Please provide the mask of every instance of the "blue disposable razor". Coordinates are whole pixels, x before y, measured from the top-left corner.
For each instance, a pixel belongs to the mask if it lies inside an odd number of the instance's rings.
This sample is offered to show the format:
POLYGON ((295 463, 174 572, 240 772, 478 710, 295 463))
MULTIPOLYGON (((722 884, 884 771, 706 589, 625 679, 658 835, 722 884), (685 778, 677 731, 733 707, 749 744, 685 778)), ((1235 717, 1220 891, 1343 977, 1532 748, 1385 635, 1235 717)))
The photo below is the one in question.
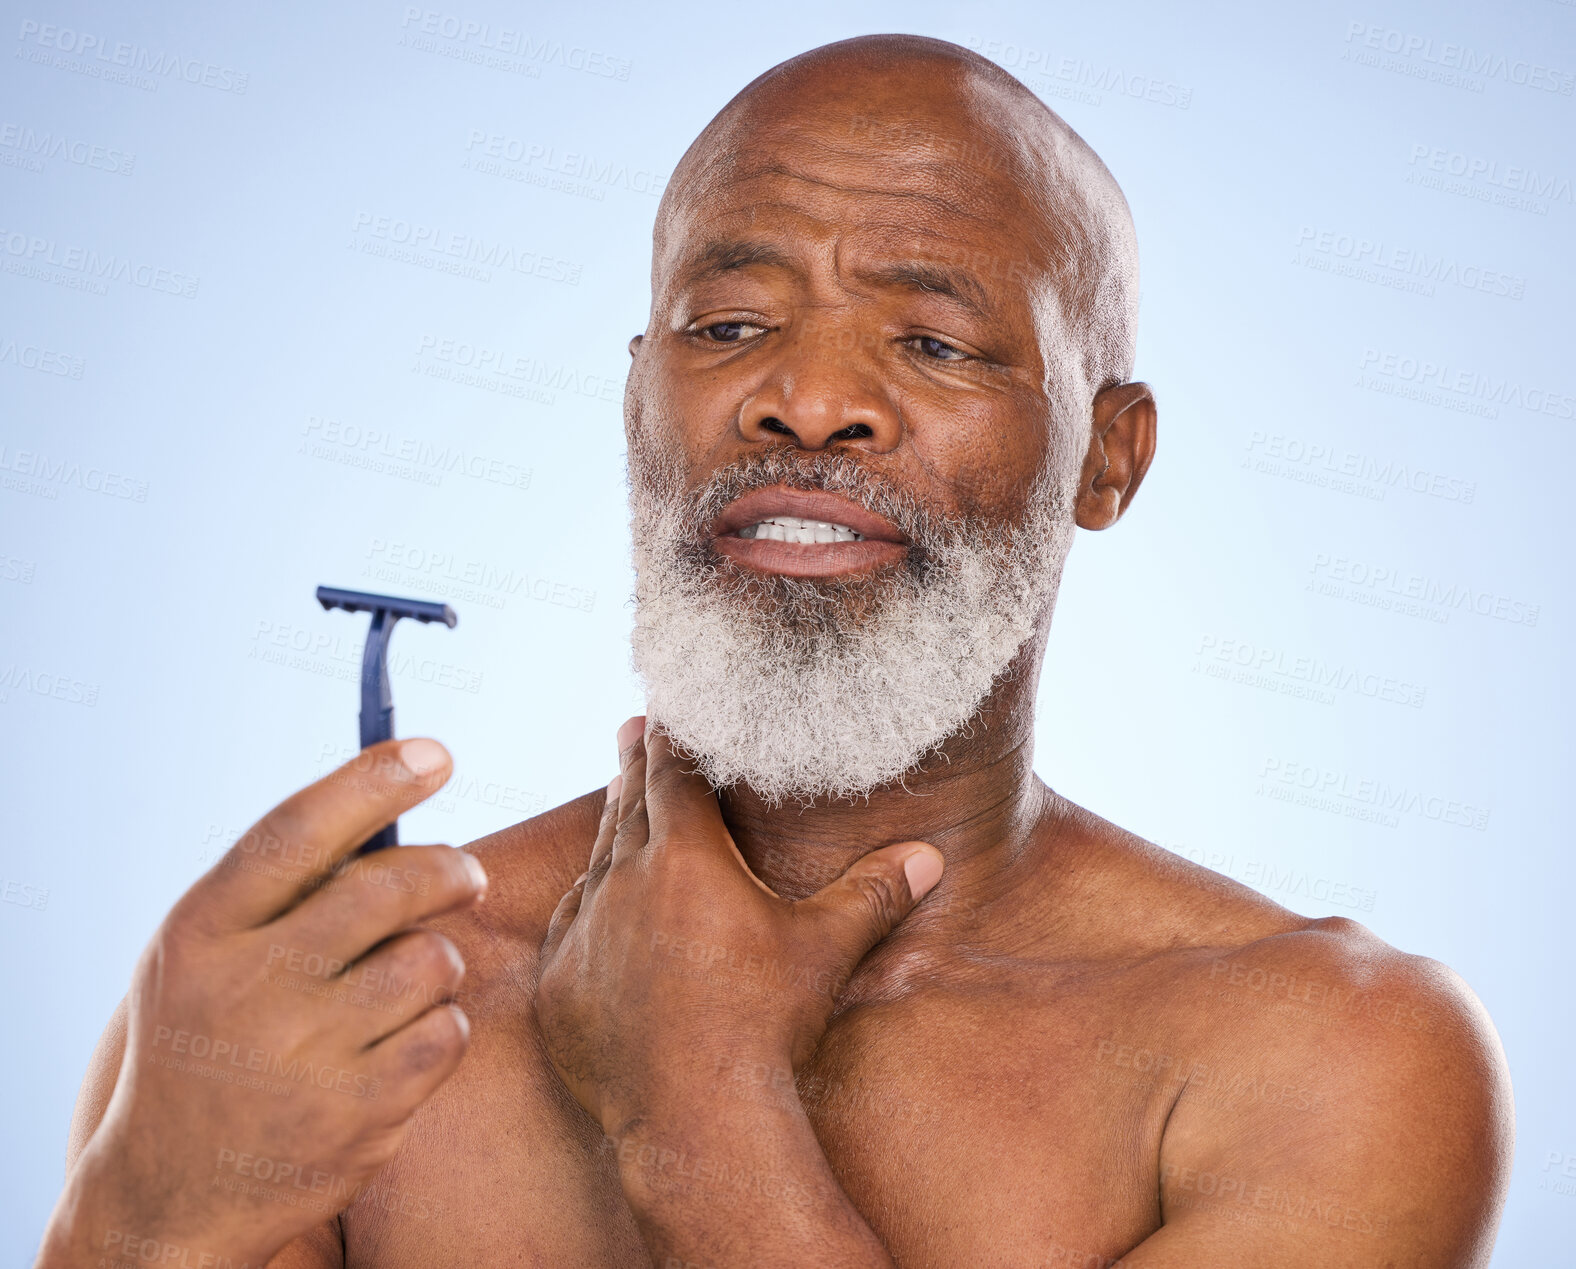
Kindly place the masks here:
MULTIPOLYGON (((446 604, 319 586, 315 595, 325 610, 342 609, 353 612, 371 612, 372 618, 365 645, 361 672, 360 745, 362 749, 394 737, 392 697, 386 661, 388 643, 395 623, 404 616, 426 623, 440 622, 452 629, 458 624, 455 612, 446 604)), ((360 848, 362 853, 398 845, 397 820, 380 830, 360 848)))

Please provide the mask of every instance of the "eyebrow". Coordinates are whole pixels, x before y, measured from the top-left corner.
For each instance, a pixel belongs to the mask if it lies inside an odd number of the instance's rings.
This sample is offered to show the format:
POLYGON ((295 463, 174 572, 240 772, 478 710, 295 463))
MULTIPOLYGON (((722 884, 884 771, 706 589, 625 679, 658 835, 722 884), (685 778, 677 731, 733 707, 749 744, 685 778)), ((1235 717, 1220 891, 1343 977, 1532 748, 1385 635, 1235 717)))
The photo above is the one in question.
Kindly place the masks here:
POLYGON ((945 296, 981 319, 992 317, 994 309, 987 291, 977 279, 967 272, 926 262, 905 261, 864 271, 859 275, 878 284, 905 288, 945 296))
POLYGON ((708 243, 682 270, 682 281, 687 284, 719 277, 734 271, 755 266, 793 268, 793 263, 789 256, 774 244, 758 240, 723 239, 708 243))
MULTIPOLYGON (((944 296, 980 318, 990 318, 995 311, 985 287, 970 273, 930 262, 902 261, 861 271, 856 276, 879 285, 904 288, 944 296)), ((759 266, 792 269, 796 264, 788 254, 772 243, 760 240, 727 239, 710 242, 682 269, 682 280, 686 284, 717 278, 738 270, 759 266)))

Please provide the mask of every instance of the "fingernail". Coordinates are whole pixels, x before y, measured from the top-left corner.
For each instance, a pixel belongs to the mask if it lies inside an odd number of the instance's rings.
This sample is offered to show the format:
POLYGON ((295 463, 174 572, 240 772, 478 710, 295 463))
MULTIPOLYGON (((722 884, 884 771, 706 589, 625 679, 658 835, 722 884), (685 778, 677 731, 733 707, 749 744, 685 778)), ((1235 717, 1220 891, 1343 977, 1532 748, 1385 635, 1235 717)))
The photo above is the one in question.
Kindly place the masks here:
POLYGON ((488 880, 486 872, 480 861, 474 856, 465 852, 461 852, 462 858, 479 896, 485 894, 488 886, 488 880))
POLYGON ((621 755, 644 732, 645 716, 635 716, 627 720, 619 729, 617 733, 617 739, 618 749, 621 755))
POLYGON ((399 757, 402 764, 416 776, 421 776, 439 768, 448 760, 447 752, 441 744, 429 738, 417 738, 404 742, 399 749, 399 757))
POLYGON ((606 795, 608 801, 612 801, 617 799, 621 793, 622 781, 622 775, 619 774, 614 776, 607 786, 606 795))
POLYGON ((916 851, 904 861, 904 871, 910 891, 916 901, 924 896, 940 879, 944 866, 942 855, 933 849, 916 851))

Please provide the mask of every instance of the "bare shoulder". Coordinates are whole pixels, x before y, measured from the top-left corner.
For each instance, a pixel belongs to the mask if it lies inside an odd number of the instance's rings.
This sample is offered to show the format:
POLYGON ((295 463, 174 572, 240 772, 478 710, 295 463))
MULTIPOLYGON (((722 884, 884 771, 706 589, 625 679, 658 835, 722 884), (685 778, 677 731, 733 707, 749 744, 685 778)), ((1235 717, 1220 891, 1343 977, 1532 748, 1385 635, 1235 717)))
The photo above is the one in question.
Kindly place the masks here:
MULTIPOLYGON (((1481 1051, 1483 1040, 1499 1051, 1489 1016, 1461 978, 1435 959, 1403 953, 1346 917, 1309 918, 1275 902, 1242 883, 1185 859, 1075 806, 1071 817, 1081 826, 1076 868, 1081 899, 1102 898, 1079 906, 1105 956, 1144 961, 1169 978, 1176 990, 1226 1007, 1235 1027, 1278 1033, 1274 1020, 1311 1022, 1325 1028, 1338 1020, 1375 1027, 1376 1042, 1404 1035, 1453 1036, 1481 1051)), ((1223 1013, 1214 1005, 1207 1010, 1213 1022, 1223 1013)))
POLYGON ((515 994, 534 970, 536 956, 557 903, 588 864, 604 799, 603 791, 599 789, 468 844, 465 848, 481 861, 488 875, 488 896, 478 907, 442 919, 433 925, 453 940, 467 963, 466 980, 460 993, 469 1011, 495 1003, 488 998, 500 990, 515 994))
POLYGON ((1299 917, 1294 928, 1234 946, 1203 947, 1191 968, 1207 987, 1208 996, 1237 1012, 1248 1031, 1279 1032, 1275 1020, 1305 1024, 1293 1030, 1332 1031, 1348 1038, 1345 1047, 1354 1055, 1363 1047, 1391 1051, 1401 1046, 1431 1050, 1443 1043, 1487 1060, 1499 1045, 1486 1011, 1462 979, 1438 960, 1399 951, 1354 919, 1299 917))
POLYGON ((1498 1037, 1482 1004, 1459 976, 1438 961, 1397 951, 1355 921, 1330 917, 1236 946, 1201 948, 1179 965, 1175 988, 1198 1059, 1179 1073, 1177 1093, 1161 1143, 1161 1189, 1166 1225, 1151 1251, 1160 1258, 1222 1246, 1247 1219, 1255 1222, 1250 1247, 1271 1262, 1287 1256, 1302 1264, 1411 1263, 1461 1267, 1486 1265, 1506 1194, 1514 1142, 1514 1113, 1507 1064, 1498 1037))
POLYGON ((1487 1011, 1462 978, 1439 960, 1398 950, 1356 920, 1339 917, 1313 918, 1291 911, 1244 885, 1126 833, 1119 869, 1136 908, 1124 917, 1149 929, 1159 965, 1191 1016, 1242 1054, 1322 1066, 1331 1080, 1388 1088, 1394 1105, 1416 1105, 1443 1092, 1463 1115, 1509 1110, 1509 1085, 1503 1050, 1487 1011))
POLYGON ((1219 1034, 1229 1034, 1239 1057, 1296 1074, 1304 1084, 1319 1083, 1330 1123, 1349 1119, 1369 1133, 1386 1130, 1395 1144, 1412 1137, 1425 1123, 1432 1154, 1455 1149, 1483 1160, 1508 1153, 1512 1131, 1510 1082, 1502 1046, 1486 1009, 1460 976, 1438 960, 1397 950, 1358 922, 1344 918, 1301 919, 1295 928, 1234 946, 1204 947, 1187 959, 1185 996, 1200 999, 1199 1018, 1209 1018, 1219 1034))
POLYGON ((1202 1007, 1189 1010, 1217 1030, 1223 1024, 1239 1049, 1256 1044, 1276 1050, 1300 1044, 1338 1051, 1350 1070, 1375 1061, 1394 1069, 1405 1054, 1443 1074, 1447 1064, 1488 1084, 1503 1083, 1504 1055, 1486 1010, 1462 978, 1438 960, 1398 950, 1357 921, 1341 917, 1312 918, 1287 909, 1246 886, 1126 833, 1111 867, 1124 892, 1122 922, 1144 945, 1180 997, 1202 1007))
POLYGON ((1305 1240, 1320 1220, 1333 1220, 1371 1254, 1381 1243, 1436 1264, 1474 1264, 1487 1252, 1508 1181, 1514 1129, 1512 1094, 1505 1055, 1488 1013, 1466 982, 1440 961, 1396 949, 1354 919, 1307 917, 1075 808, 1073 818, 1082 824, 1077 872, 1105 897, 1106 922, 1098 934, 1114 963, 1132 967, 1131 1021, 1104 1060, 1117 1065, 1166 1067, 1151 1077, 1174 1096, 1162 1144, 1162 1188, 1172 1243, 1181 1228, 1212 1227, 1244 1215, 1243 1204, 1278 1205, 1280 1225, 1262 1235, 1317 1264, 1305 1240))
POLYGON ((1355 920, 1300 916, 1229 880, 1116 830, 1092 851, 1124 931, 1111 946, 1141 984, 1133 1045, 1111 1044, 1104 1060, 1117 1065, 1166 1067, 1150 1078, 1171 1091, 1160 1156, 1164 1229, 1130 1257, 1135 1267, 1250 1251, 1270 1264, 1422 1263, 1457 1266, 1486 1264, 1508 1183, 1514 1133, 1512 1095, 1505 1056, 1487 1011, 1461 977, 1437 960, 1397 950, 1355 920))
POLYGON ((516 920, 539 914, 543 929, 559 899, 585 868, 595 839, 605 794, 600 788, 468 844, 465 848, 481 860, 489 875, 488 905, 498 900, 516 920))

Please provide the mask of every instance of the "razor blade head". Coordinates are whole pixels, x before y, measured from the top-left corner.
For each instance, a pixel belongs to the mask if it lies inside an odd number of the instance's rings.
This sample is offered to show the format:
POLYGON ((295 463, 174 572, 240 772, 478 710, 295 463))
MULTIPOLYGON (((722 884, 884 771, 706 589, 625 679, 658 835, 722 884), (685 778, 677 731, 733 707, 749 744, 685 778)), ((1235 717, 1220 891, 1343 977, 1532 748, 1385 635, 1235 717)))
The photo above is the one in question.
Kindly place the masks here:
POLYGON ((341 609, 354 612, 384 612, 396 618, 412 618, 422 622, 440 622, 451 628, 457 625, 457 615, 447 604, 321 586, 316 589, 316 597, 325 610, 341 609))

